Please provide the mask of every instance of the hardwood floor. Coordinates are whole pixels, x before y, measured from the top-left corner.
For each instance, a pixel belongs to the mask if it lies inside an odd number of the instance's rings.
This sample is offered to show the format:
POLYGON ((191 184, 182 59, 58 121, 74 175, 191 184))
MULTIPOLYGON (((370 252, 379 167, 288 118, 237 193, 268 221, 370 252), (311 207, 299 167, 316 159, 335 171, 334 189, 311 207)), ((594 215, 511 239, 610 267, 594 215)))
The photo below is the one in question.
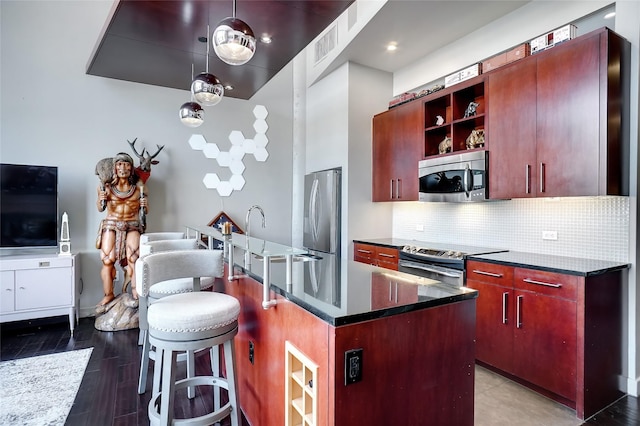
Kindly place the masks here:
MULTIPOLYGON (((3 324, 1 330, 0 355, 1 361, 93 347, 93 352, 66 424, 70 426, 82 425, 107 426, 148 425, 147 407, 150 397, 152 374, 148 377, 147 391, 143 396, 136 393, 139 370, 140 349, 137 344, 138 330, 114 332, 95 331, 93 318, 82 318, 72 338, 65 318, 3 324)), ((584 425, 628 426, 640 424, 640 405, 637 397, 626 396, 616 403, 589 419, 584 425)), ((491 425, 505 424, 508 408, 506 404, 496 407, 485 407, 478 391, 481 386, 483 394, 492 386, 497 389, 496 383, 484 373, 477 374, 476 417, 485 412, 491 412, 491 418, 476 419, 476 425, 486 424, 491 425)), ((211 410, 211 388, 198 388, 196 398, 190 401, 184 395, 178 398, 183 404, 176 404, 176 416, 182 417, 187 413, 203 414, 211 410)), ((197 357, 196 373, 206 374, 209 361, 207 353, 197 357)), ((511 398, 511 406, 519 403, 519 398, 511 398)), ((537 411, 548 410, 543 406, 538 406, 537 411)), ((249 424, 243 419, 244 426, 249 424)), ((227 420, 223 425, 229 425, 227 420)))

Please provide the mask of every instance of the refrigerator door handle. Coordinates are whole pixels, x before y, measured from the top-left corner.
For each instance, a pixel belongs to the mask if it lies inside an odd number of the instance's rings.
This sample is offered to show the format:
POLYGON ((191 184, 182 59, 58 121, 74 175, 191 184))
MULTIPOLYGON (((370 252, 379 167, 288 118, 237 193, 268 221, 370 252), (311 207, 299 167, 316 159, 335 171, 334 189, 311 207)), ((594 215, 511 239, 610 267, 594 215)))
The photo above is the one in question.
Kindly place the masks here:
POLYGON ((309 203, 309 211, 311 232, 313 241, 318 241, 318 217, 317 208, 318 188, 319 182, 316 177, 313 181, 311 191, 309 203))

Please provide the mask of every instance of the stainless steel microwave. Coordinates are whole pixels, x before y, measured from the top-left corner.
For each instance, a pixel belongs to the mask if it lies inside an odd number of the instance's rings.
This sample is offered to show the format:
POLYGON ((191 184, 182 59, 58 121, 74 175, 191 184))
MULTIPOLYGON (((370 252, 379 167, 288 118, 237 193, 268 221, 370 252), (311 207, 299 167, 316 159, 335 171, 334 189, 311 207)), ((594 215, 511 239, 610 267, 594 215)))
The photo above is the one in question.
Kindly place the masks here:
POLYGON ((419 201, 452 202, 473 202, 486 201, 488 196, 488 151, 474 151, 428 159, 419 161, 419 201))

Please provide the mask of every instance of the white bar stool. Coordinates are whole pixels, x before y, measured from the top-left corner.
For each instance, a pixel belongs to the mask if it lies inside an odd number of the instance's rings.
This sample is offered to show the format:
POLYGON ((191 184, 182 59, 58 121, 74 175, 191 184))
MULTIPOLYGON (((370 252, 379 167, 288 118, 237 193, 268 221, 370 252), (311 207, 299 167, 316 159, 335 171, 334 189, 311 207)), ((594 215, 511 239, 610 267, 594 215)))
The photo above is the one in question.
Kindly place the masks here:
MULTIPOLYGON (((169 425, 173 424, 210 425, 230 416, 232 426, 240 426, 240 413, 237 389, 235 356, 233 340, 238 330, 237 320, 240 310, 240 304, 235 298, 225 294, 212 292, 193 292, 168 296, 157 301, 148 307, 147 315, 149 343, 156 348, 156 364, 154 369, 153 394, 149 404, 148 413, 151 424, 169 425), (187 419, 173 419, 175 391, 181 388, 206 385, 227 389, 229 402, 221 407, 214 402, 214 411, 203 416, 187 419), (175 381, 177 355, 185 351, 194 351, 209 348, 212 361, 217 357, 217 345, 223 345, 226 379, 218 375, 212 364, 212 376, 197 376, 175 381)), ((143 298, 148 296, 148 290, 154 283, 178 278, 206 276, 213 275, 215 252, 208 250, 166 251, 141 258, 143 298)))
MULTIPOLYGON (((223 251, 216 251, 218 258, 214 261, 217 266, 215 276, 207 277, 196 277, 197 283, 192 277, 169 280, 157 283, 148 288, 148 296, 139 298, 139 335, 138 344, 143 346, 142 351, 138 390, 138 394, 143 394, 146 390, 147 373, 150 359, 155 360, 155 354, 148 341, 148 333, 147 312, 148 306, 159 299, 170 295, 209 289, 214 285, 216 277, 223 277, 223 251)), ((198 242, 194 239, 173 239, 169 240, 158 240, 140 244, 140 258, 159 252, 181 250, 193 250, 198 249, 198 242)), ((194 376, 194 353, 187 353, 179 357, 180 361, 187 360, 187 376, 194 376)), ((138 284, 142 282, 141 270, 136 262, 135 273, 138 284)), ((189 388, 189 398, 195 397, 194 389, 189 388)))

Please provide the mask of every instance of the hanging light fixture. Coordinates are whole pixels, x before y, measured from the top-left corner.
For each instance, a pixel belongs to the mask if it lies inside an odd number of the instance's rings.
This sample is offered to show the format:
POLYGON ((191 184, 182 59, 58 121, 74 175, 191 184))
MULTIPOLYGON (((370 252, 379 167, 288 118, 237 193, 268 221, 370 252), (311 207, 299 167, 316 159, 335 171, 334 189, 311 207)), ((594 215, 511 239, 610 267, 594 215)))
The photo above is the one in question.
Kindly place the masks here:
MULTIPOLYGON (((191 101, 185 103, 180 107, 179 114, 180 119, 183 124, 189 127, 197 127, 203 124, 204 120, 204 111, 200 104, 199 104, 193 100, 193 94, 191 94, 191 101)), ((192 65, 192 81, 193 79, 193 63, 192 65)))
MULTIPOLYGON (((207 43, 206 55, 206 72, 200 74, 192 81, 191 88, 191 92, 196 101, 205 106, 212 106, 218 104, 221 100, 224 94, 224 87, 219 79, 214 75, 209 73, 209 66, 208 62, 209 54, 209 45, 208 41, 205 37, 203 42, 207 43)), ((207 26, 207 36, 209 33, 209 26, 207 26)))
POLYGON ((241 65, 246 63, 253 57, 256 47, 256 39, 252 30, 246 23, 241 20, 236 18, 236 0, 233 0, 233 6, 232 17, 228 17, 222 20, 212 34, 212 41, 215 53, 224 62, 231 65, 241 65))

